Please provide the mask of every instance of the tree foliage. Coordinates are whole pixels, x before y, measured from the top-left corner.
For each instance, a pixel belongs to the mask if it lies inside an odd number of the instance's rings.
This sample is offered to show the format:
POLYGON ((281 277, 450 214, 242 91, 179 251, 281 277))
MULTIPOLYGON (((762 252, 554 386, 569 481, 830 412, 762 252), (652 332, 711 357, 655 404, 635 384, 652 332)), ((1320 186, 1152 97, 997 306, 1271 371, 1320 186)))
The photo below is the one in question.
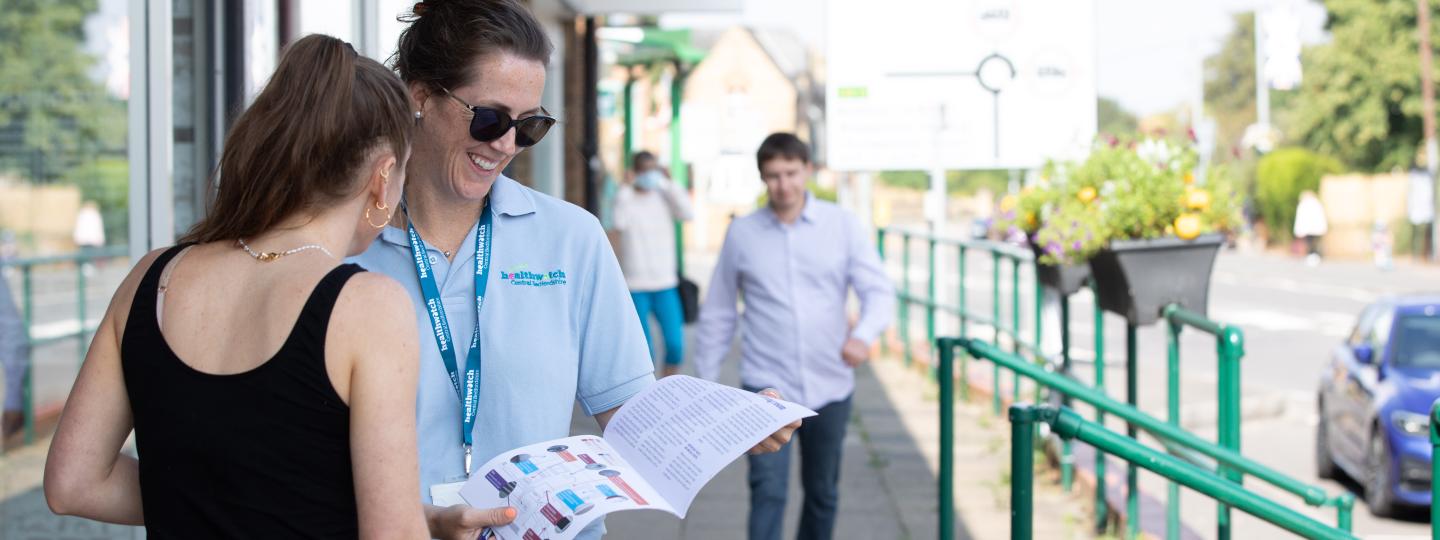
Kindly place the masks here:
POLYGON ((1240 143, 1246 127, 1256 121, 1254 22, 1254 13, 1241 13, 1233 16, 1234 27, 1225 39, 1219 51, 1204 60, 1204 92, 1206 112, 1216 123, 1214 158, 1218 161, 1230 161, 1245 155, 1240 150, 1240 143))
POLYGON ((1333 158, 1317 154, 1302 148, 1284 148, 1266 155, 1258 163, 1258 180, 1255 191, 1255 199, 1259 211, 1266 223, 1270 224, 1272 240, 1289 240, 1299 199, 1303 191, 1319 191, 1320 181, 1324 175, 1342 172, 1342 165, 1333 158))
POLYGON ((103 149, 113 149, 123 145, 126 127, 124 106, 89 75, 97 61, 83 50, 85 20, 97 7, 95 0, 0 0, 0 157, 10 158, 0 165, 18 169, 36 181, 52 181, 63 178, 103 149))
MULTIPOLYGON (((1416 3, 1412 0, 1324 0, 1328 15, 1326 27, 1332 37, 1328 43, 1307 47, 1302 56, 1305 72, 1301 90, 1294 101, 1291 138, 1320 153, 1335 156, 1350 166, 1364 171, 1381 171, 1411 165, 1422 142, 1422 107, 1420 89, 1416 3)), ((1440 43, 1440 23, 1432 26, 1432 43, 1440 43)), ((1439 13, 1431 2, 1432 18, 1440 22, 1439 13)))
POLYGON ((1120 137, 1129 137, 1137 134, 1139 121, 1133 113, 1126 110, 1114 98, 1104 97, 1099 97, 1097 101, 1097 110, 1098 132, 1103 135, 1110 135, 1120 137))

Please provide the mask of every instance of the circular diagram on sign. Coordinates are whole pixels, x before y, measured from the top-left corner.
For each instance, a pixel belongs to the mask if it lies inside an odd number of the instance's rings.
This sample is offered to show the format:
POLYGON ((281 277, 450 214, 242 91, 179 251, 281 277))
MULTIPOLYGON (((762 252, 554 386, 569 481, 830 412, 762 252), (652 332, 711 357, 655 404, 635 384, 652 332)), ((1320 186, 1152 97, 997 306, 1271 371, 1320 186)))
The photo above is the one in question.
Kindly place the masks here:
POLYGON ((981 60, 976 69, 976 76, 980 86, 993 93, 999 93, 1010 87, 1015 81, 1017 73, 1013 63, 1007 58, 996 53, 992 53, 981 60))

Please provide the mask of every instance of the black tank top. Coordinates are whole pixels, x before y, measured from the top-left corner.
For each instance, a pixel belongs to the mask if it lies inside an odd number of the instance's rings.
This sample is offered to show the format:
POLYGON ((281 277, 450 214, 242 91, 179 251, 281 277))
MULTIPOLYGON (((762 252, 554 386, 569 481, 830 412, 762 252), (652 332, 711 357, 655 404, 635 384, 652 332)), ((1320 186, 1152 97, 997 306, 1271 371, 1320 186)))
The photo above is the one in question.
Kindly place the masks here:
POLYGON ((133 414, 143 507, 149 539, 357 538, 358 522, 349 443, 349 409, 333 388, 325 367, 325 345, 328 322, 337 297, 348 279, 364 269, 350 263, 331 270, 313 290, 288 337, 276 355, 248 372, 219 376, 198 371, 181 361, 163 338, 156 317, 157 289, 161 272, 183 247, 175 246, 156 259, 136 291, 121 344, 123 374, 133 414))

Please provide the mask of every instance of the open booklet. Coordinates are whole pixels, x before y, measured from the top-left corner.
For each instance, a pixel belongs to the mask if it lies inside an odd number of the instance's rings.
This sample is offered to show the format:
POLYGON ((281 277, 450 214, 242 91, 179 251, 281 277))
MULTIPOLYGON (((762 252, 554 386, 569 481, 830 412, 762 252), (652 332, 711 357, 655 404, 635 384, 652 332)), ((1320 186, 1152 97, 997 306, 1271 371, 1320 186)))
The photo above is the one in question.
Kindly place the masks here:
POLYGON ((591 522, 610 512, 637 509, 665 510, 682 518, 699 490, 723 468, 783 426, 816 413, 802 406, 696 378, 677 375, 666 377, 629 400, 610 420, 603 437, 575 436, 525 446, 506 452, 478 467, 459 492, 468 505, 478 508, 513 506, 518 514, 512 525, 490 529, 495 538, 506 540, 569 540, 591 522))

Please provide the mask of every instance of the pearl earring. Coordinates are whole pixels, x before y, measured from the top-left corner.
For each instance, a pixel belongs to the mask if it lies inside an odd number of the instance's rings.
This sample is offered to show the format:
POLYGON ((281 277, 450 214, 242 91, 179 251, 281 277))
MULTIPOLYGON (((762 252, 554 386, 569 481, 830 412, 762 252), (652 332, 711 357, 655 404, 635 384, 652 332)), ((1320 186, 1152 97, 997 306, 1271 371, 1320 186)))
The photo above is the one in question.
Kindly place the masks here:
POLYGON ((413 114, 414 118, 417 123, 423 118, 423 116, 422 112, 417 110, 413 114))

